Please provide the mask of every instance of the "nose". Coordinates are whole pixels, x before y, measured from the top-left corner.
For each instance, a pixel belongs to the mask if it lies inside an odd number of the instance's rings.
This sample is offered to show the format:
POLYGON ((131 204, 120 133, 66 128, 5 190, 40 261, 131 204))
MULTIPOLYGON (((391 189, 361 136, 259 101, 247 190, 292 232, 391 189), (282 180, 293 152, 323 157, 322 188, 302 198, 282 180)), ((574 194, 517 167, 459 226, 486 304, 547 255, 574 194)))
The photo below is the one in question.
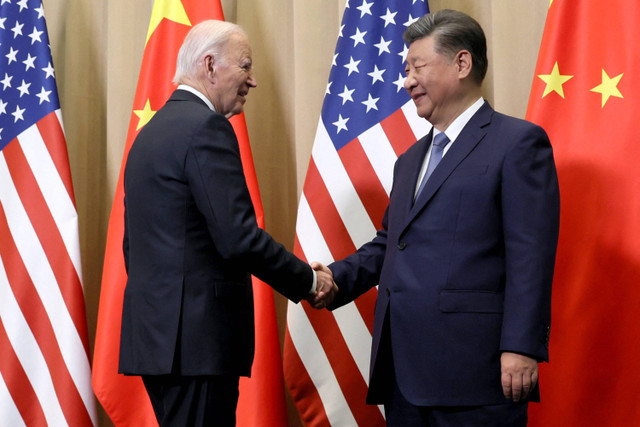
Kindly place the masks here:
POLYGON ((247 83, 249 86, 249 87, 253 88, 257 87, 257 81, 253 73, 250 73, 248 78, 247 83))
POLYGON ((406 91, 410 93, 412 88, 416 86, 416 80, 412 71, 410 70, 406 73, 406 77, 404 83, 404 87, 406 91))

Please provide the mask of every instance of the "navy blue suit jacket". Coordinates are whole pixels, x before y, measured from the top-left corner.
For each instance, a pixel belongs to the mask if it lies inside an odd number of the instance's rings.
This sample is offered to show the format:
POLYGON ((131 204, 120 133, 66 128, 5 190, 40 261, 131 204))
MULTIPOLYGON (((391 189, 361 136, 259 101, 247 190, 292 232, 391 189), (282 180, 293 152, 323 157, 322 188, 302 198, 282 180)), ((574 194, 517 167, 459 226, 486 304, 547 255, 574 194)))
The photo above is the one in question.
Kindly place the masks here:
POLYGON ((232 126, 226 118, 210 110, 203 101, 190 92, 177 90, 139 134, 129 153, 124 176, 125 198, 125 232, 123 245, 128 278, 124 297, 119 369, 121 373, 155 375, 174 373, 184 375, 249 375, 254 353, 254 321, 251 273, 268 283, 281 293, 296 302, 307 295, 313 280, 313 270, 258 227, 243 172, 238 145, 232 126))
POLYGON ((505 351, 522 353, 542 361, 548 359, 551 289, 559 224, 559 192, 552 150, 546 133, 539 126, 495 112, 486 102, 464 128, 431 176, 414 205, 413 199, 419 170, 432 138, 431 133, 416 143, 397 160, 389 205, 377 236, 351 256, 329 266, 340 289, 330 309, 342 306, 375 285, 379 285, 374 322, 369 403, 380 403, 386 384, 379 381, 380 369, 376 364, 384 318, 388 310, 396 378, 401 391, 412 404, 423 406, 446 405, 485 405, 505 402, 500 381, 500 354, 505 351))

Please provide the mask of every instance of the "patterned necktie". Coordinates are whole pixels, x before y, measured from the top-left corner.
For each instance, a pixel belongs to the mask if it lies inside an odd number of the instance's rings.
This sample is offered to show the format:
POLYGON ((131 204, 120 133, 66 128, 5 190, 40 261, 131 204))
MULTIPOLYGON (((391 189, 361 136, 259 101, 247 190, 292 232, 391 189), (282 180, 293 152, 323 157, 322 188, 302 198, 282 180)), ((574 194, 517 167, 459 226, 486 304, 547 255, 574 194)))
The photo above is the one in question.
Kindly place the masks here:
POLYGON ((422 191, 428 179, 442 158, 443 152, 446 145, 450 142, 448 138, 443 131, 435 136, 432 149, 431 154, 425 174, 422 180, 418 191, 416 195, 415 199, 417 199, 422 191))

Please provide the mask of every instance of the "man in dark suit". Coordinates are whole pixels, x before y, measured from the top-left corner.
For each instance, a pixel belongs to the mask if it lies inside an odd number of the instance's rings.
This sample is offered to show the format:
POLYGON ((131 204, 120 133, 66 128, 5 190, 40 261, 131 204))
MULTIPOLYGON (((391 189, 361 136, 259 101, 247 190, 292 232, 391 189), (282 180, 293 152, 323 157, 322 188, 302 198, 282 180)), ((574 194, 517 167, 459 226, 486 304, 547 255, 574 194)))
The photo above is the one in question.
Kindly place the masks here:
POLYGON ((248 91, 257 85, 252 70, 251 50, 245 32, 235 24, 208 20, 191 29, 180 50, 174 82, 179 86, 165 105, 141 131, 131 149, 127 160, 124 180, 125 194, 125 232, 123 246, 128 276, 124 297, 119 371, 129 375, 141 375, 160 426, 234 426, 239 376, 250 376, 254 350, 254 320, 251 274, 255 275, 295 302, 307 297, 314 305, 338 291, 328 274, 316 273, 258 227, 243 172, 237 139, 227 118, 241 112, 248 91))
POLYGON ((378 297, 375 310, 368 403, 384 404, 388 426, 515 426, 527 424, 527 401, 537 399, 538 362, 547 361, 551 290, 559 223, 559 192, 551 145, 545 132, 536 125, 495 112, 481 97, 481 85, 487 69, 486 40, 479 23, 463 13, 446 10, 422 17, 405 31, 404 37, 408 47, 405 87, 414 101, 419 115, 433 124, 433 130, 397 159, 389 205, 376 237, 346 259, 318 269, 331 273, 340 289, 329 309, 336 309, 378 284, 378 297))

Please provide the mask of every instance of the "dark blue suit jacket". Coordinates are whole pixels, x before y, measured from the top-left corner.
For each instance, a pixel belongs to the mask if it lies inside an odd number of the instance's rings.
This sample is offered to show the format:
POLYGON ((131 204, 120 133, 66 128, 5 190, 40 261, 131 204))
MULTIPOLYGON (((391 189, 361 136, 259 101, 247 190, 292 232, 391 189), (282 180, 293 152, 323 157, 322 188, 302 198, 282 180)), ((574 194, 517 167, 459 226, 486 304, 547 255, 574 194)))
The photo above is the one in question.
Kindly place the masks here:
POLYGON ((221 115, 213 112, 196 95, 178 89, 139 134, 128 155, 124 179, 125 195, 125 221, 124 252, 128 275, 124 298, 119 369, 121 373, 155 375, 172 373, 184 375, 249 375, 253 358, 254 344, 253 300, 250 273, 265 281, 290 299, 297 302, 308 294, 313 278, 313 270, 258 227, 243 172, 237 140, 229 121, 221 115))
POLYGON ((385 313, 389 313, 392 347, 397 382, 405 397, 414 405, 485 405, 505 402, 500 381, 500 356, 503 351, 522 353, 542 361, 548 359, 551 289, 559 224, 559 191, 552 151, 547 135, 539 126, 495 112, 486 102, 467 124, 435 170, 415 203, 413 198, 419 170, 432 138, 431 134, 420 140, 399 158, 395 166, 392 192, 382 228, 374 239, 348 258, 329 265, 340 290, 331 310, 345 304, 375 285, 379 285, 374 322, 369 403, 381 403, 382 390, 389 385, 379 381, 380 369, 376 364, 385 313))

